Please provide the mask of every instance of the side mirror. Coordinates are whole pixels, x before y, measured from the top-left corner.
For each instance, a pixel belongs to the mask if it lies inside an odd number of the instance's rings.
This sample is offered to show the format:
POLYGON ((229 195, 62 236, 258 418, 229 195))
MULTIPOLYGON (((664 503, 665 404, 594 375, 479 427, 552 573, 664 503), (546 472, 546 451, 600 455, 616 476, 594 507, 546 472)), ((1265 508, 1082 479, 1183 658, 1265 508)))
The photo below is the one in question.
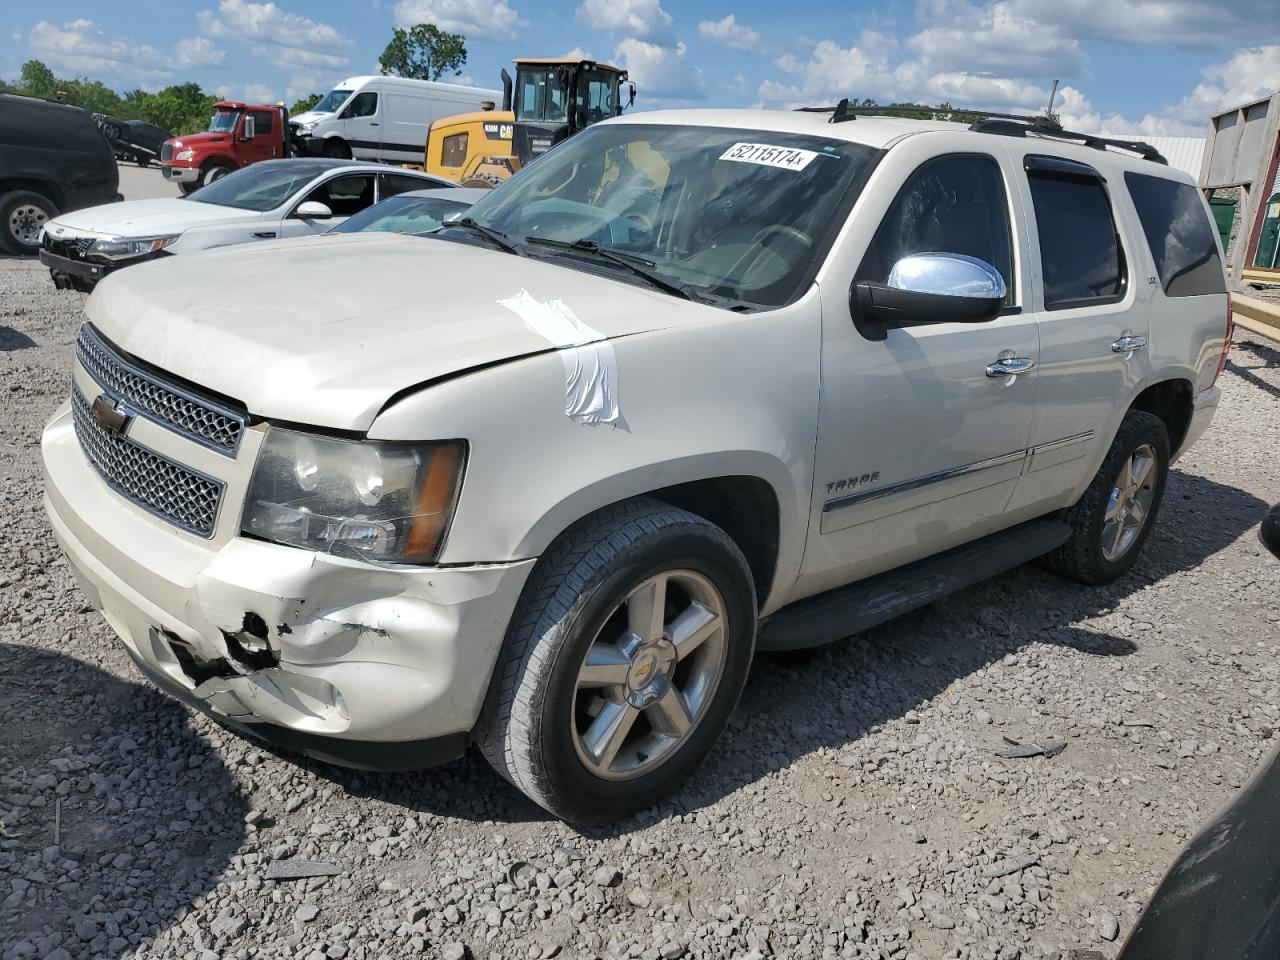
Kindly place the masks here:
POLYGON ((885 284, 866 281, 856 282, 852 291, 850 307, 855 320, 872 320, 887 323, 979 323, 994 320, 1003 310, 1006 288, 1002 277, 994 267, 979 259, 959 254, 930 252, 911 255, 896 261, 885 284))
POLYGON ((246 116, 243 122, 241 139, 246 141, 254 139, 255 133, 255 122, 253 116, 246 116))
POLYGON ((1280 558, 1280 503, 1271 508, 1264 518, 1260 531, 1260 538, 1265 547, 1274 555, 1280 558))
POLYGON ((295 212, 295 217, 308 220, 319 220, 328 219, 333 216, 331 209, 325 204, 317 201, 308 201, 299 205, 295 212))

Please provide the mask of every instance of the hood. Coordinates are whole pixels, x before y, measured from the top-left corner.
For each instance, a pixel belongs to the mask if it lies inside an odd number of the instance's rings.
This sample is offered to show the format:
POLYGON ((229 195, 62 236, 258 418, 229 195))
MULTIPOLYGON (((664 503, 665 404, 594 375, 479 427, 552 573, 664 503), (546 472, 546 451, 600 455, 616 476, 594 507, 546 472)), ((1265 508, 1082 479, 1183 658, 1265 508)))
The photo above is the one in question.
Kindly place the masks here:
POLYGON ((61 215, 50 222, 45 229, 54 236, 61 236, 60 229, 74 235, 82 234, 139 237, 179 233, 194 226, 236 222, 261 217, 259 212, 176 198, 169 198, 119 202, 92 207, 61 215))
POLYGON ((330 112, 318 112, 313 110, 309 110, 298 114, 290 115, 289 119, 290 123, 304 124, 327 118, 331 118, 335 115, 330 112))
POLYGON ((217 145, 232 142, 232 134, 223 132, 211 132, 207 131, 171 138, 175 152, 180 149, 188 147, 217 145))
POLYGON ((578 344, 724 317, 723 311, 617 280, 469 244, 386 233, 355 233, 209 251, 198 256, 163 258, 116 272, 100 283, 87 303, 87 315, 97 329, 130 354, 193 383, 236 400, 258 417, 365 432, 390 397, 404 390, 469 369, 545 351, 560 345, 537 331, 539 317, 528 322, 499 300, 561 301, 590 332, 585 338, 575 329, 578 344))

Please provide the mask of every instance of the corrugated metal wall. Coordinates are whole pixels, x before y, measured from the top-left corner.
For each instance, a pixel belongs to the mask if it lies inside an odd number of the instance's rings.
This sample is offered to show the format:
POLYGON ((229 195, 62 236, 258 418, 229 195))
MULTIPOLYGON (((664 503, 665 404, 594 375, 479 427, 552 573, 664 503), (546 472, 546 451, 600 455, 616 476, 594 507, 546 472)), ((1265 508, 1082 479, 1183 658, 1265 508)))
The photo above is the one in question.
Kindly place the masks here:
POLYGON ((1127 133, 1108 133, 1104 136, 1121 139, 1142 141, 1151 145, 1167 158, 1171 167, 1184 171, 1199 181, 1206 142, 1205 137, 1155 137, 1125 132, 1127 133))

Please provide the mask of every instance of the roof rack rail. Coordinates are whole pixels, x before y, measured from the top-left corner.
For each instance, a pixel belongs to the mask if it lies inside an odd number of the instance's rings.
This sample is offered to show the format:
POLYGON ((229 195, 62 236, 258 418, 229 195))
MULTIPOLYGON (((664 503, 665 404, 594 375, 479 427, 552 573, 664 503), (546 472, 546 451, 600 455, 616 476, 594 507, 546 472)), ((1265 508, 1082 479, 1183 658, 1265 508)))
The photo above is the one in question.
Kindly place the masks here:
POLYGON ((1112 147, 1134 153, 1145 159, 1164 165, 1168 164, 1167 159, 1154 147, 1144 142, 1116 139, 1066 130, 1058 123, 1042 115, 1034 116, 992 113, 970 125, 969 130, 1013 137, 1024 137, 1029 133, 1042 136, 1076 142, 1093 149, 1102 150, 1112 147))
POLYGON ((837 123, 855 120, 857 111, 853 108, 848 98, 843 98, 839 103, 832 107, 798 107, 795 112, 832 113, 827 123, 837 123))
MULTIPOLYGON (((952 114, 979 114, 983 117, 969 125, 971 131, 1024 138, 1028 133, 1075 142, 1094 149, 1102 150, 1112 147, 1134 153, 1145 159, 1164 165, 1168 164, 1167 159, 1153 146, 1144 142, 1117 139, 1065 130, 1058 121, 1042 115, 1024 115, 963 108, 950 108, 952 114)), ((797 107, 797 112, 831 113, 830 124, 854 119, 858 116, 890 115, 922 109, 917 106, 889 106, 861 107, 852 105, 847 97, 836 105, 828 107, 797 107)))

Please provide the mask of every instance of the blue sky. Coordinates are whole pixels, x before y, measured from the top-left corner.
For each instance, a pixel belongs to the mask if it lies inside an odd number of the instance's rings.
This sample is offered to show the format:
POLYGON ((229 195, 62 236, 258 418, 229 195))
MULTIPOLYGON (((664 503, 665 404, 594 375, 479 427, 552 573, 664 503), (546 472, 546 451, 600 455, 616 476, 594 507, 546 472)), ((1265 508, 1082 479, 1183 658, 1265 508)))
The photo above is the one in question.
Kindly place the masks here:
POLYGON ((14 77, 24 59, 41 58, 59 74, 95 77, 121 90, 193 79, 221 95, 272 101, 325 90, 344 76, 377 71, 377 58, 395 26, 428 21, 468 37, 464 82, 497 87, 498 71, 515 55, 548 56, 575 52, 628 66, 639 89, 637 106, 789 106, 831 102, 844 95, 940 102, 993 109, 1038 110, 1046 104, 1052 79, 1063 81, 1057 106, 1076 128, 1157 135, 1202 134, 1209 113, 1280 86, 1280 11, 1275 0, 886 0, 871 2, 744 0, 322 0, 108 0, 40 3, 0 0, 11 41, 0 48, 0 77, 14 77))

